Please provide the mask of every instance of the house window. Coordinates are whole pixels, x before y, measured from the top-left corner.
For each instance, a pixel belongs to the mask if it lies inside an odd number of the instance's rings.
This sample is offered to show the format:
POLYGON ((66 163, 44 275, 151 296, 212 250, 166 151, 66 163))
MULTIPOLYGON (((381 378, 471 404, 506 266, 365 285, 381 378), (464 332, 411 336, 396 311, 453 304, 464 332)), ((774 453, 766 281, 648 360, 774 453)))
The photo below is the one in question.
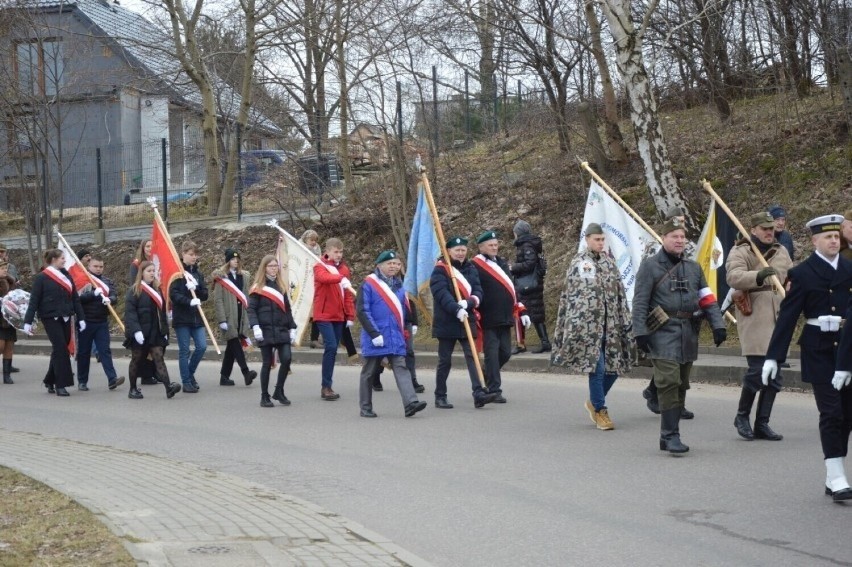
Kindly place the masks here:
POLYGON ((20 42, 15 45, 15 60, 19 87, 22 95, 39 96, 52 96, 57 94, 63 83, 64 63, 62 49, 62 42, 56 38, 20 42))
POLYGON ((7 123, 7 128, 10 153, 15 156, 22 157, 32 156, 36 145, 40 137, 39 132, 39 126, 33 114, 18 114, 12 116, 7 123))

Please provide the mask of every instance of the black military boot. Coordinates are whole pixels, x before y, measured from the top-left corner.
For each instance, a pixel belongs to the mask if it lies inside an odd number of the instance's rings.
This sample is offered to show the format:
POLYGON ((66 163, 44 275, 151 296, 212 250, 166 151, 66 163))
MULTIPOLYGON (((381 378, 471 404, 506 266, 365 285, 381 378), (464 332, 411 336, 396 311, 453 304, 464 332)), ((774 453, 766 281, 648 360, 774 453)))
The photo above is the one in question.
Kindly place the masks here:
POLYGON ((661 423, 660 450, 664 450, 674 454, 681 454, 689 451, 689 447, 682 443, 679 434, 679 423, 681 412, 681 407, 676 407, 661 411, 661 423))
POLYGON ((283 390, 284 384, 286 380, 286 375, 283 379, 279 379, 275 387, 272 395, 272 399, 276 400, 282 405, 288 406, 292 404, 290 401, 284 394, 283 390))
POLYGON ((774 401, 777 391, 770 386, 762 389, 758 400, 754 430, 754 438, 776 441, 782 440, 783 436, 775 432, 770 428, 768 423, 774 401))
POLYGON ((247 368, 241 371, 244 377, 245 385, 249 387, 257 376, 257 372, 247 368))
POLYGON ((11 373, 12 361, 4 358, 2 362, 3 384, 14 384, 14 383, 11 377, 11 373))
POLYGON ((734 422, 737 432, 741 437, 747 440, 754 440, 754 433, 749 421, 750 414, 756 394, 743 386, 741 393, 738 409, 734 422))
POLYGON ((224 375, 220 375, 220 386, 234 386, 235 382, 229 378, 230 377, 224 375))
POLYGON ((543 323, 536 323, 535 326, 536 331, 539 336, 541 341, 541 345, 531 350, 532 353, 550 352, 552 348, 547 332, 546 325, 543 323))

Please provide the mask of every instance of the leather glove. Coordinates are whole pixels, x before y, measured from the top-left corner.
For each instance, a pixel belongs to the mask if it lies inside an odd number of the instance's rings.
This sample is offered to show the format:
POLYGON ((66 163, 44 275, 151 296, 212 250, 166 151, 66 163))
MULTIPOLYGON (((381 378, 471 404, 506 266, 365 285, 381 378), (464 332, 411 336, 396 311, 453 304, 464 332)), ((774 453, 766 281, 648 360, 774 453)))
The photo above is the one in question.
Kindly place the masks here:
POLYGON ((852 380, 852 372, 846 371, 836 371, 832 379, 832 385, 836 390, 840 390, 844 387, 849 385, 852 380))
POLYGON ((467 310, 469 305, 467 300, 461 300, 457 302, 459 303, 458 304, 461 309, 467 310))
POLYGON ((296 329, 290 329, 289 334, 290 341, 291 345, 296 343, 297 335, 296 329))
POLYGON ((103 292, 101 288, 97 286, 94 286, 93 293, 94 296, 101 296, 103 292))
POLYGON ((418 331, 418 326, 416 325, 412 325, 411 330, 411 334, 412 336, 416 336, 418 331))
POLYGON ((651 353, 650 343, 650 339, 649 335, 640 335, 635 337, 637 348, 643 352, 647 353, 651 353))
POLYGON ((340 283, 341 286, 344 290, 352 287, 351 281, 347 278, 343 277, 340 283))
POLYGON ((464 309, 459 309, 456 314, 457 319, 461 322, 464 322, 469 316, 468 312, 464 309))
POLYGON ((86 323, 84 320, 80 320, 79 322, 78 320, 78 327, 80 332, 81 332, 85 331, 86 327, 86 323))
POLYGON ((727 336, 727 330, 724 328, 713 329, 713 340, 716 347, 718 347, 726 340, 727 336))
POLYGON ((529 328, 531 325, 531 320, 529 316, 527 315, 522 315, 521 318, 521 322, 525 328, 529 328))
POLYGON ((761 379, 764 386, 768 385, 770 380, 775 379, 778 372, 778 364, 776 360, 766 359, 763 365, 761 376, 761 379))
POLYGON ((758 286, 762 286, 765 280, 774 275, 777 275, 777 271, 771 267, 765 267, 758 271, 756 278, 756 282, 758 286))
POLYGON ((346 328, 352 328, 354 325, 354 321, 347 320, 346 323, 346 328))
POLYGON ((144 336, 142 332, 143 331, 136 331, 134 334, 134 338, 139 345, 142 345, 144 342, 144 336))
POLYGON ((219 324, 219 328, 223 331, 227 332, 228 330, 228 323, 226 322, 222 322, 219 324))
POLYGON ((383 347, 384 345, 384 340, 382 335, 378 335, 378 336, 374 338, 373 337, 371 341, 374 347, 383 347))
POLYGON ((190 307, 194 307, 202 305, 201 304, 201 300, 198 298, 193 298, 190 302, 190 307))
POLYGON ((103 305, 109 305, 111 304, 111 300, 106 296, 102 296, 101 300, 103 305))
POLYGON ((253 329, 253 333, 256 340, 259 341, 263 341, 263 335, 261 327, 259 325, 255 325, 252 329, 253 329))
POLYGON ((34 325, 30 324, 25 324, 23 328, 24 333, 30 336, 34 335, 33 334, 32 330, 34 325))

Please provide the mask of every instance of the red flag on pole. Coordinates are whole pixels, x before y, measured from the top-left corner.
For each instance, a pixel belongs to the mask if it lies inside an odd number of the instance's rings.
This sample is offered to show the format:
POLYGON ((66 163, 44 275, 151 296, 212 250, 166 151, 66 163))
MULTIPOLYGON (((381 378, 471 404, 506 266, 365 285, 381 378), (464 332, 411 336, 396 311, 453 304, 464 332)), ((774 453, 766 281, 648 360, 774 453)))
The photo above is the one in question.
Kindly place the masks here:
POLYGON ((74 284, 78 291, 83 287, 91 283, 86 272, 86 268, 79 262, 76 256, 67 246, 63 238, 58 239, 58 249, 64 253, 65 259, 65 268, 71 276, 74 284))
POLYGON ((158 215, 155 216, 152 233, 152 256, 157 272, 157 278, 160 282, 162 291, 166 301, 166 310, 170 309, 169 290, 171 284, 174 280, 183 276, 182 265, 166 228, 162 223, 158 215))

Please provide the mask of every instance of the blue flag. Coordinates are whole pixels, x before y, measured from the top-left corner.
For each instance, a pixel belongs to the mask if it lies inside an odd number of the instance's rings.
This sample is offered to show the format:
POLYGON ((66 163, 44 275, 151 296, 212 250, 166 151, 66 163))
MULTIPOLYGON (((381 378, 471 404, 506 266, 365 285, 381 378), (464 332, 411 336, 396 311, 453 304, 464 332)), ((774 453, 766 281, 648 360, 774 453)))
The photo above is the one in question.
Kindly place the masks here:
POLYGON ((417 205, 413 220, 408 249, 406 272, 404 279, 404 289, 413 299, 418 299, 421 293, 427 291, 430 279, 436 260, 440 254, 440 248, 426 198, 424 188, 420 186, 417 205))

